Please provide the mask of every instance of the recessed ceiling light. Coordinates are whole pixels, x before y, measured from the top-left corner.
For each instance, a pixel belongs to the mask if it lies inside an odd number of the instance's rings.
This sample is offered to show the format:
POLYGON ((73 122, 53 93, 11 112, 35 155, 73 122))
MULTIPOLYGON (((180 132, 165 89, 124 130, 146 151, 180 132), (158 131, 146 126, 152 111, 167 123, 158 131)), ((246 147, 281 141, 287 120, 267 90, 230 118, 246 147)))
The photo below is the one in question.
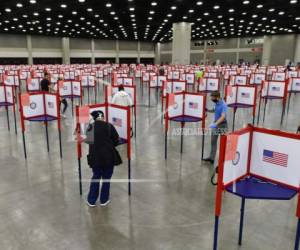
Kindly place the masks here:
POLYGON ((203 2, 202 1, 198 1, 197 4, 198 5, 203 5, 203 2))
POLYGON ((6 12, 11 12, 11 9, 10 8, 6 8, 5 11, 6 12))
POLYGON ((176 10, 178 8, 176 6, 172 6, 171 9, 172 10, 176 10))
POLYGON ((216 5, 212 8, 217 9, 221 8, 220 7, 219 5, 216 5))
POLYGON ((15 5, 19 8, 23 7, 23 4, 22 3, 18 3, 15 5))
POLYGON ((152 2, 151 5, 153 6, 157 6, 157 2, 152 2))
POLYGON ((77 0, 81 3, 85 2, 85 0, 77 0))
POLYGON ((31 4, 35 4, 36 2, 36 0, 31 0, 29 1, 31 4))
POLYGON ((65 4, 61 4, 61 8, 67 8, 67 5, 65 4))

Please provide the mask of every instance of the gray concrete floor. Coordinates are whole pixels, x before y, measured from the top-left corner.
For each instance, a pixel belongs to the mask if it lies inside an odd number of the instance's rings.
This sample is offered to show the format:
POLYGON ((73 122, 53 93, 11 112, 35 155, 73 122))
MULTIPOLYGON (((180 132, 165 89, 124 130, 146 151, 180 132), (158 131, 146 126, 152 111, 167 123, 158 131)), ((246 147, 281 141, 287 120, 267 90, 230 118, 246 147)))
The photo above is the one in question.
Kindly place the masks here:
MULTIPOLYGON (((137 138, 133 142, 132 177, 145 182, 132 183, 132 197, 127 196, 127 182, 113 182, 111 191, 112 203, 106 208, 88 208, 85 203, 85 197, 88 190, 91 173, 83 157, 84 196, 80 197, 78 187, 78 176, 75 144, 72 140, 73 121, 70 112, 67 119, 63 121, 63 144, 64 158, 60 161, 56 123, 51 124, 49 128, 51 151, 48 155, 46 151, 44 126, 40 124, 27 124, 26 136, 27 140, 28 160, 24 160, 21 134, 15 135, 13 131, 7 132, 6 113, 0 108, 0 249, 42 250, 47 249, 159 249, 169 250, 186 249, 212 249, 213 237, 215 188, 210 183, 210 178, 213 171, 213 167, 201 162, 201 137, 187 135, 184 139, 184 153, 180 156, 180 136, 169 136, 169 159, 164 161, 164 152, 163 126, 160 119, 160 105, 156 106, 155 95, 153 94, 152 107, 147 107, 148 102, 146 92, 143 97, 139 88, 138 101, 138 125, 137 138)), ((241 249, 247 250, 252 249, 293 249, 296 226, 296 199, 290 202, 272 201, 247 201, 243 247, 238 247, 237 243, 239 220, 240 198, 225 193, 222 214, 220 221, 219 248, 224 250, 241 249)), ((283 129, 294 132, 300 120, 299 113, 300 95, 293 96, 290 113, 283 125, 283 129)), ((279 129, 280 107, 278 102, 274 101, 267 109, 266 127, 279 129)), ((239 110, 237 116, 237 128, 250 121, 249 112, 239 110)), ((116 167, 114 179, 127 179, 127 165, 116 167)), ((209 138, 206 138, 205 154, 209 152, 209 138)), ((126 147, 120 149, 124 159, 126 159, 126 147)), ((171 131, 179 125, 172 124, 171 131)), ((207 123, 212 119, 210 114, 207 123)), ((11 112, 11 125, 13 123, 11 112)))

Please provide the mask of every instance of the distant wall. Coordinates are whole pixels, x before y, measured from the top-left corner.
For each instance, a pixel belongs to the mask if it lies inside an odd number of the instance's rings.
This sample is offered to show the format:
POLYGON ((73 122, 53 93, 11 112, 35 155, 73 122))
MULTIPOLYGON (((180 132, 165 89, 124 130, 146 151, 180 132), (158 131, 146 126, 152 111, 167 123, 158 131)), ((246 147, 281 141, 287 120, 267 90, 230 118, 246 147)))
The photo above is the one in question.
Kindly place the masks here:
POLYGON ((59 37, 38 36, 22 35, 0 34, 0 63, 10 63, 8 62, 23 63, 27 58, 27 63, 43 63, 41 62, 49 63, 77 61, 85 61, 96 62, 105 61, 118 62, 122 58, 133 58, 136 62, 150 59, 154 60, 155 56, 155 44, 150 42, 128 41, 105 40, 95 39, 67 38, 67 42, 63 43, 63 38, 59 37))

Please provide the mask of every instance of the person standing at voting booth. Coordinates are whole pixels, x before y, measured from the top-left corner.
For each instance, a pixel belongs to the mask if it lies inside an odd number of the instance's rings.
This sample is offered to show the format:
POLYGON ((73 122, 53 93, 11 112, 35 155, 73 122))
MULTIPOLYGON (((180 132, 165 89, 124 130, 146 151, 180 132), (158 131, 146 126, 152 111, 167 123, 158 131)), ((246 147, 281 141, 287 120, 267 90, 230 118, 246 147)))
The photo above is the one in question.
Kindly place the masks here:
POLYGON ((125 92, 123 84, 118 87, 118 92, 113 96, 112 100, 112 104, 113 104, 126 107, 132 107, 133 105, 133 101, 132 99, 127 92, 125 92))
POLYGON ((41 82, 41 91, 49 92, 50 91, 50 87, 51 83, 49 79, 49 75, 50 74, 46 73, 45 72, 43 80, 41 82))
POLYGON ((215 91, 211 93, 211 101, 215 103, 215 107, 213 111, 211 112, 214 112, 214 121, 209 127, 211 130, 211 149, 210 154, 208 158, 203 159, 203 161, 209 162, 214 165, 215 158, 216 156, 218 139, 219 135, 225 134, 226 133, 228 128, 227 117, 227 113, 228 109, 227 105, 223 99, 222 99, 219 91, 215 91))
POLYGON ((91 168, 93 172, 93 175, 91 180, 90 189, 87 199, 87 205, 91 207, 95 207, 100 194, 100 206, 107 206, 110 202, 110 181, 112 177, 114 170, 114 166, 122 164, 122 160, 116 148, 119 143, 119 135, 114 126, 104 120, 104 113, 101 111, 94 111, 90 114, 93 118, 93 122, 88 126, 86 133, 87 138, 85 140, 86 143, 89 144, 88 164, 91 168), (101 193, 100 190, 100 180, 102 182, 101 193))

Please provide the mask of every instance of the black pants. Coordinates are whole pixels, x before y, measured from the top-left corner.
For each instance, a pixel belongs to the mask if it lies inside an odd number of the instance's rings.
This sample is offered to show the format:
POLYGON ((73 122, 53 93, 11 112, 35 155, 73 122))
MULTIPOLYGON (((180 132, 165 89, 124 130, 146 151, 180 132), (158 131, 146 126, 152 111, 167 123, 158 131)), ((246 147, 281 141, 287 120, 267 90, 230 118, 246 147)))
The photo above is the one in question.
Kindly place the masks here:
POLYGON ((68 107, 68 103, 67 103, 66 99, 62 99, 60 102, 60 106, 62 103, 64 105, 62 113, 64 114, 66 111, 68 107))

